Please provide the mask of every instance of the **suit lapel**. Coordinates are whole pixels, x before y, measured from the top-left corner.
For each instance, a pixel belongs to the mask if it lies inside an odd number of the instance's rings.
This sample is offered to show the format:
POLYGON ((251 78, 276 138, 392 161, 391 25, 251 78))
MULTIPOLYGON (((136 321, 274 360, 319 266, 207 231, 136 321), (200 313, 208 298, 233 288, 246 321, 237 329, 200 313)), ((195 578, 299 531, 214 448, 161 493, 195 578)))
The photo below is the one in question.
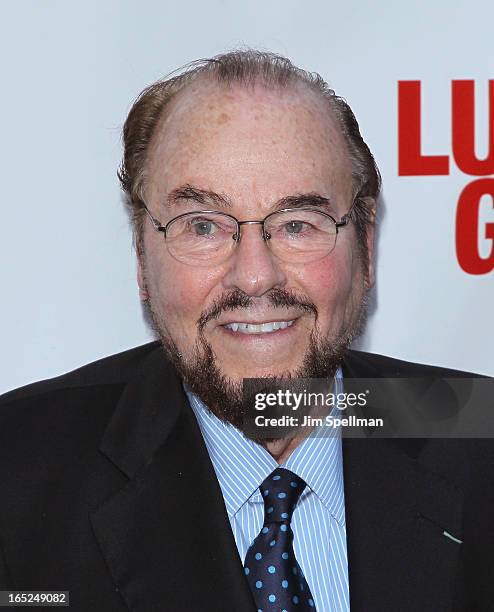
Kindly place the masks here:
POLYGON ((404 611, 429 610, 436 612, 451 609, 452 591, 461 545, 443 535, 444 530, 461 539, 461 520, 462 498, 458 491, 439 476, 421 466, 392 441, 346 439, 343 446, 350 592, 352 610, 364 611, 400 610, 404 611))
MULTIPOLYGON (((451 609, 454 583, 461 545, 444 535, 445 531, 461 540, 462 495, 455 487, 421 460, 428 452, 428 441, 419 440, 354 439, 343 439, 345 498, 351 608, 356 611, 400 610, 405 611, 427 610, 438 612, 451 609)), ((344 368, 345 378, 354 377, 362 378, 378 376, 371 368, 355 367, 350 356, 344 368)))
POLYGON ((171 368, 165 366, 161 354, 158 350, 144 364, 142 373, 128 387, 106 432, 101 445, 102 452, 129 477, 129 482, 91 515, 93 529, 116 586, 131 610, 147 612, 153 610, 233 610, 251 612, 254 606, 228 520, 219 486, 199 429, 188 405, 179 380, 171 368))

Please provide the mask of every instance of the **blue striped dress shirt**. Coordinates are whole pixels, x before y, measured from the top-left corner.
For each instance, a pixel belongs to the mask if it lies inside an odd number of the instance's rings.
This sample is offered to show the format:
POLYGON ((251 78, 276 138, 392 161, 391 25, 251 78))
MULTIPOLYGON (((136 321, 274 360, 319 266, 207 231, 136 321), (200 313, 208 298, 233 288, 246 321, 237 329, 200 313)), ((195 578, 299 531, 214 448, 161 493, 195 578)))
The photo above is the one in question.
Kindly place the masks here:
MULTIPOLYGON (((242 562, 244 562, 247 551, 262 527, 264 519, 264 505, 259 486, 270 473, 279 466, 289 469, 305 481, 308 485, 299 500, 292 518, 292 527, 294 534, 294 552, 308 582, 318 612, 347 612, 349 608, 349 596, 341 436, 308 436, 280 466, 265 448, 247 438, 236 428, 219 420, 204 405, 198 397, 186 390, 192 408, 195 414, 219 482, 233 533, 242 562)), ((342 388, 342 377, 340 369, 336 376, 336 391, 340 392, 342 388)))

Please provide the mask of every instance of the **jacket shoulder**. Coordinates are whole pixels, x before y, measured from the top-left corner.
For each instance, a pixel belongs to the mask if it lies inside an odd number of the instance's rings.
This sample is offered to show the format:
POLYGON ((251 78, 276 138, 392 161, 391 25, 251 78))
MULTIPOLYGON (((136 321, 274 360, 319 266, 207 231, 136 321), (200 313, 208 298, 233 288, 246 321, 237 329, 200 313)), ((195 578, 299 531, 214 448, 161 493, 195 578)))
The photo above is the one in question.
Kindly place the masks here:
POLYGON ((0 397, 0 406, 23 399, 39 397, 49 393, 78 388, 106 385, 123 385, 132 377, 143 359, 159 346, 159 342, 152 342, 106 357, 102 358, 59 376, 29 384, 25 386, 9 391, 0 397))
POLYGON ((59 377, 35 383, 7 393, 0 400, 0 481, 2 485, 2 505, 0 509, 0 523, 14 524, 16 514, 29 513, 29 506, 39 504, 48 487, 53 486, 62 473, 80 464, 96 465, 99 460, 98 446, 127 385, 139 372, 148 355, 157 349, 159 343, 151 343, 91 363, 59 377), (22 512, 20 499, 24 499, 25 506, 22 512))
POLYGON ((388 356, 360 351, 350 350, 343 362, 343 370, 344 374, 356 377, 395 378, 401 377, 406 378, 446 378, 479 377, 480 375, 453 369, 406 361, 388 356))
POLYGON ((103 432, 127 384, 139 371, 140 365, 147 355, 157 348, 158 343, 152 343, 98 360, 61 376, 37 382, 9 392, 0 397, 0 456, 6 457, 16 449, 24 449, 24 456, 34 456, 34 448, 43 456, 48 440, 52 446, 57 440, 63 441, 68 452, 99 437, 103 432))

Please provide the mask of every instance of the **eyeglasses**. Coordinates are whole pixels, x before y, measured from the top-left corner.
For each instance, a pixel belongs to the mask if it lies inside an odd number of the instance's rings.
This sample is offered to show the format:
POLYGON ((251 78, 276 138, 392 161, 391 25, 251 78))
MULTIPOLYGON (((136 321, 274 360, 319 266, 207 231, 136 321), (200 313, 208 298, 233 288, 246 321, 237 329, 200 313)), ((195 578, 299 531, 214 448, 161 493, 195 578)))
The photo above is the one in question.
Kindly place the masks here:
POLYGON ((349 224, 352 207, 338 222, 329 214, 309 206, 307 207, 282 209, 269 214, 262 220, 239 221, 232 215, 218 211, 202 210, 185 213, 174 218, 164 225, 152 215, 144 203, 144 208, 155 230, 163 233, 169 253, 179 262, 196 266, 210 266, 222 263, 230 257, 241 238, 241 229, 243 225, 261 225, 261 237, 274 255, 282 261, 292 263, 304 263, 316 261, 328 255, 334 249, 339 229, 349 224))

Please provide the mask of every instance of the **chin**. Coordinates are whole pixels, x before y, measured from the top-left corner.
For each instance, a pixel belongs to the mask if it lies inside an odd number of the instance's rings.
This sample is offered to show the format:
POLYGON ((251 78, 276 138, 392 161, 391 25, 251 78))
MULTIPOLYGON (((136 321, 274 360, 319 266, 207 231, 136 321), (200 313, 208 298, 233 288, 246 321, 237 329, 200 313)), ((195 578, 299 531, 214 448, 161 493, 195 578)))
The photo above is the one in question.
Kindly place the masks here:
POLYGON ((236 364, 236 370, 224 366, 219 359, 217 363, 219 371, 230 380, 241 383, 243 379, 250 378, 284 378, 294 374, 300 371, 302 364, 302 360, 297 364, 290 363, 285 365, 278 362, 263 366, 256 365, 253 357, 253 361, 244 365, 240 364, 236 364))

